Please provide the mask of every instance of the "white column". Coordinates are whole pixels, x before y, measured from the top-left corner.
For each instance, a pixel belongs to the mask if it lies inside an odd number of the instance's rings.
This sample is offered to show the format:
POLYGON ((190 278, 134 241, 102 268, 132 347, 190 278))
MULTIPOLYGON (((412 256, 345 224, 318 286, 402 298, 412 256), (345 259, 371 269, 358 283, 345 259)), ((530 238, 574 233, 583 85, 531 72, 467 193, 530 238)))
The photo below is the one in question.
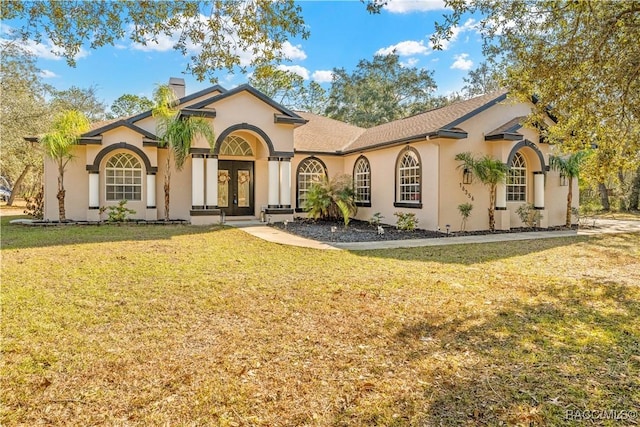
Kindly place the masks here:
POLYGON ((280 160, 280 203, 282 207, 287 208, 291 208, 291 159, 287 158, 280 160))
POLYGON ((218 203, 218 161, 217 157, 213 157, 207 156, 205 161, 206 165, 206 207, 209 208, 217 207, 218 203))
POLYGON ((146 208, 156 208, 156 175, 151 173, 146 175, 146 193, 147 197, 146 208))
POLYGON ((95 172, 96 173, 90 172, 89 175, 89 208, 99 208, 100 199, 99 198, 99 173, 95 172))
POLYGON ((274 157, 269 157, 268 164, 268 207, 273 208, 277 208, 279 204, 279 163, 278 158, 274 157))
POLYGON ((534 172, 534 207, 538 209, 544 209, 545 205, 544 195, 545 189, 544 190, 545 179, 545 175, 543 171, 534 172))
POLYGON ((506 210, 506 183, 502 182, 497 184, 496 193, 496 205, 495 207, 499 210, 506 210))
POLYGON ((192 207, 204 207, 204 156, 201 154, 192 154, 192 207))

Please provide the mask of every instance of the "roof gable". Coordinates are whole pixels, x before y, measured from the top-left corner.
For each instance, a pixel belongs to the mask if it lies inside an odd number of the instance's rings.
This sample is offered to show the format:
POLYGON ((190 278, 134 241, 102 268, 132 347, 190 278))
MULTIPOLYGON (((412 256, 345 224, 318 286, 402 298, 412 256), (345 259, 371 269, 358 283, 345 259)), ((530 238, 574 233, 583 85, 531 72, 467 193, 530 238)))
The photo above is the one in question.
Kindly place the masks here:
POLYGON ((131 123, 127 120, 120 119, 108 123, 91 130, 83 134, 81 138, 90 138, 97 137, 107 132, 120 127, 124 127, 129 129, 140 134, 145 138, 149 140, 157 140, 157 137, 153 134, 131 123))
POLYGON ((243 92, 249 93, 274 109, 280 112, 280 114, 274 114, 274 121, 277 123, 294 123, 303 124, 307 122, 302 117, 278 103, 250 85, 248 84, 244 84, 220 94, 193 104, 188 107, 192 109, 197 109, 204 108, 210 105, 243 92))

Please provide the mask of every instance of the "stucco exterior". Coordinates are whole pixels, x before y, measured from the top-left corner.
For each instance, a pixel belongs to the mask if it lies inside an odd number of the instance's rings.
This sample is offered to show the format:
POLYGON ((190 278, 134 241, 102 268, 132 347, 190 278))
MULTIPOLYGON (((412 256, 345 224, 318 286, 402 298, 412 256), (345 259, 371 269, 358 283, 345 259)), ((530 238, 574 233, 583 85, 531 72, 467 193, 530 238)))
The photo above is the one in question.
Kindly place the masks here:
MULTIPOLYGON (((300 167, 313 158, 330 179, 338 174, 353 175, 356 162, 365 158, 369 169, 368 200, 361 202, 355 218, 366 220, 380 212, 385 223, 394 224, 396 212, 413 212, 423 229, 459 231, 462 222, 457 205, 468 202, 474 206, 466 226, 467 231, 488 229, 489 189, 476 180, 466 184, 456 155, 463 152, 492 156, 510 166, 516 154, 526 164, 523 201, 506 201, 507 184, 502 184, 496 203, 496 227, 503 229, 523 226, 515 211, 522 203, 532 203, 543 214, 542 227, 565 224, 567 185, 562 186, 559 173, 547 170, 553 147, 543 142, 537 130, 522 126, 520 122, 531 112, 532 104, 511 102, 503 91, 494 93, 369 129, 363 129, 311 114, 288 110, 246 84, 228 91, 218 86, 181 98, 178 107, 184 116, 198 115, 210 123, 217 137, 212 148, 202 137, 192 141, 190 154, 180 172, 171 164, 170 218, 186 220, 194 224, 211 224, 233 216, 253 218, 267 217, 274 221, 305 215, 300 202, 301 184, 300 167), (408 151, 418 163, 419 192, 407 200, 402 192, 399 162, 408 151)), ((117 204, 113 194, 130 194, 131 187, 140 187, 126 206, 135 210, 134 219, 157 220, 165 217, 163 188, 168 150, 159 146, 155 120, 149 111, 138 115, 96 125, 80 139, 65 173, 67 219, 94 221, 100 220, 99 208, 117 204), (132 168, 115 167, 113 161, 117 156, 130 158, 132 168), (123 180, 121 186, 106 182, 114 175, 123 180)), ((56 220, 58 216, 56 193, 57 171, 53 161, 45 162, 45 219, 56 220)), ((574 207, 578 202, 578 188, 574 182, 574 207)), ((545 126, 554 125, 550 118, 545 126)))

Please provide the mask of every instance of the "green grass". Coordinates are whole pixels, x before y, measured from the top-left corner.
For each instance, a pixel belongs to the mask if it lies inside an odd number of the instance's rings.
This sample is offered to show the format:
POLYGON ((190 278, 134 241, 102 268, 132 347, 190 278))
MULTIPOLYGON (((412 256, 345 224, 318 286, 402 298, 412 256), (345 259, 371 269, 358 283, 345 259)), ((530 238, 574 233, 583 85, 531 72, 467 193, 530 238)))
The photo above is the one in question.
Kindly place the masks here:
POLYGON ((563 238, 507 243, 356 252, 322 251, 269 244, 232 228, 177 226, 123 226, 31 228, 11 225, 2 217, 2 344, 1 425, 150 425, 309 426, 514 425, 573 425, 565 416, 567 410, 640 410, 640 239, 638 235, 563 238))

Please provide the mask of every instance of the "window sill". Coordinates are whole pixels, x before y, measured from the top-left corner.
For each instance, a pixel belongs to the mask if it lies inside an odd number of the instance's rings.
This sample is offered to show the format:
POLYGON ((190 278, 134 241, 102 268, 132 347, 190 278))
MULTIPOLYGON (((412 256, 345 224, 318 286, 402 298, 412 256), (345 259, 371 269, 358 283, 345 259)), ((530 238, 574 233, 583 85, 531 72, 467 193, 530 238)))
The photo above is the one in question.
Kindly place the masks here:
POLYGON ((406 208, 413 209, 422 209, 423 205, 422 203, 399 202, 394 202, 394 207, 406 208))
POLYGON ((372 206, 371 202, 355 202, 356 206, 361 207, 370 207, 372 206))

